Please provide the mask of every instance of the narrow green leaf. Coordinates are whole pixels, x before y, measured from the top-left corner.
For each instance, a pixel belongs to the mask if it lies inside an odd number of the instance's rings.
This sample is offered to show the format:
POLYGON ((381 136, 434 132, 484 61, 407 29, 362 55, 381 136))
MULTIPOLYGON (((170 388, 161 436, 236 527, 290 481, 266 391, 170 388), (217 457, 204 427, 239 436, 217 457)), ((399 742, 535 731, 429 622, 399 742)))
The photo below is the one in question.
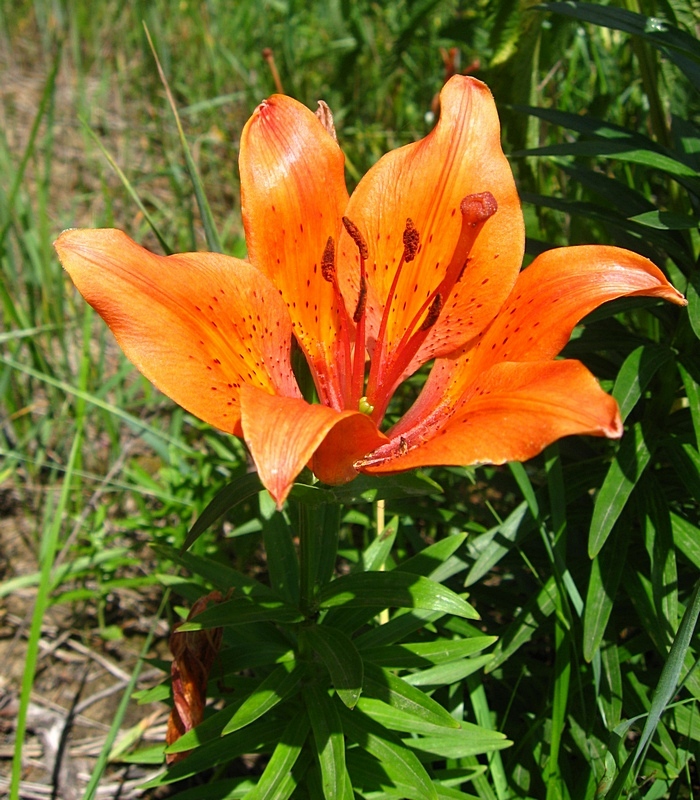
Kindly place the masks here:
MULTIPOLYGON (((283 514, 273 507, 269 516, 265 519, 263 527, 263 539, 265 547, 270 584, 279 597, 294 606, 298 605, 299 601, 300 580, 298 559, 292 531, 283 514)), ((266 491, 261 496, 261 507, 263 498, 270 498, 266 491)))
POLYGON ((535 530, 536 525, 527 502, 523 500, 509 515, 503 522, 481 535, 471 542, 468 549, 476 558, 465 579, 465 586, 469 586, 477 582, 499 562, 509 551, 512 547, 522 541, 535 530))
POLYGON ((435 573, 440 570, 447 561, 465 541, 467 537, 467 533, 458 533, 446 537, 428 546, 396 567, 396 572, 409 573, 428 577, 439 582, 440 578, 435 577, 435 573))
POLYGON ((678 575, 670 516, 670 510, 662 488, 652 473, 647 473, 640 483, 639 502, 643 517, 643 527, 646 545, 651 564, 651 580, 655 607, 659 618, 665 620, 672 630, 676 629, 678 622, 678 575))
POLYGON ((671 513, 671 522, 674 541, 675 545, 692 564, 700 571, 700 528, 683 517, 675 513, 671 513))
POLYGON ((600 553, 592 561, 584 612, 583 627, 583 654, 586 661, 591 662, 603 638, 626 561, 630 537, 630 522, 623 516, 615 525, 614 532, 600 553))
POLYGON ((254 600, 250 598, 235 598, 208 608, 192 620, 184 623, 178 629, 183 632, 207 629, 215 627, 227 627, 267 621, 283 623, 294 623, 303 621, 304 617, 298 610, 281 601, 275 600, 254 600))
POLYGON ((345 744, 342 724, 333 701, 326 691, 315 683, 310 683, 305 686, 303 691, 305 704, 313 732, 317 757, 321 772, 323 790, 325 800, 343 800, 346 796, 345 744))
POLYGON ((186 759, 171 766, 168 770, 145 783, 140 788, 145 790, 172 783, 200 774, 211 768, 228 763, 237 756, 246 753, 252 753, 273 747, 280 738, 280 720, 259 720, 246 728, 208 743, 190 753, 186 759))
POLYGON ((392 476, 378 476, 360 475, 349 483, 333 487, 322 485, 310 486, 303 484, 295 484, 289 497, 305 505, 316 506, 326 504, 356 505, 375 502, 379 500, 403 499, 413 496, 437 495, 442 493, 442 488, 435 481, 420 473, 406 473, 392 476))
POLYGON ((433 725, 450 728, 459 727, 459 723, 438 703, 422 691, 410 685, 404 680, 395 676, 388 670, 384 670, 366 663, 363 695, 383 701, 387 705, 395 708, 433 725))
POLYGON ((421 609, 416 609, 408 612, 398 612, 386 623, 379 625, 357 637, 354 641, 358 648, 371 647, 378 647, 392 644, 403 639, 443 616, 443 612, 437 612, 421 609))
POLYGON ((588 554, 592 558, 599 553, 627 502, 631 493, 649 462, 656 443, 647 431, 638 423, 625 433, 617 454, 610 467, 596 498, 589 533, 588 554))
POLYGON ((272 591, 265 585, 224 564, 205 557, 182 551, 163 544, 152 544, 153 549, 164 559, 170 560, 184 567, 193 574, 208 581, 223 592, 233 590, 236 595, 255 596, 272 600, 277 599, 272 591))
POLYGON ((391 552, 399 527, 399 519, 396 515, 372 541, 368 547, 360 554, 360 559, 357 564, 353 567, 353 572, 370 572, 378 570, 381 566, 385 564, 391 552))
POLYGON ((348 708, 352 708, 356 705, 362 690, 364 675, 364 668, 362 659, 351 639, 339 630, 325 625, 318 625, 304 629, 303 635, 318 654, 328 670, 333 685, 341 700, 348 708))
POLYGON ((506 739, 504 735, 496 732, 487 732, 480 728, 484 735, 475 737, 464 737, 457 732, 435 736, 424 736, 417 738, 406 738, 402 740, 406 746, 417 752, 439 758, 459 759, 503 749, 512 746, 512 742, 506 739))
POLYGON ((696 447, 700 449, 700 385, 694 378, 690 371, 686 368, 685 364, 678 362, 678 367, 685 389, 691 415, 695 436, 695 440, 696 447))
POLYGON ((280 800, 283 795, 280 791, 287 781, 287 776, 297 761, 300 755, 309 730, 309 720, 307 714, 301 713, 294 716, 290 721, 254 789, 246 796, 246 800, 280 800))
POLYGON ((635 752, 634 763, 640 764, 653 735, 668 704, 676 692, 681 672, 700 613, 700 582, 697 582, 692 597, 687 606, 660 677, 652 699, 651 708, 635 752))
POLYGON ((388 572, 357 573, 340 577, 323 587, 319 593, 318 598, 320 608, 364 606, 379 607, 419 608, 440 611, 471 619, 479 619, 478 614, 470 605, 451 590, 422 576, 396 571, 388 572))
POLYGON ((660 367, 670 359, 671 353, 668 348, 656 345, 642 345, 631 352, 622 365, 618 373, 612 393, 619 405, 623 423, 641 397, 646 387, 660 367))
POLYGON ((601 650, 601 658, 602 674, 605 682, 597 701, 604 712, 603 716, 607 729, 611 731, 620 723, 623 704, 623 692, 622 675, 620 667, 619 652, 616 641, 609 644, 601 650))
POLYGON ((696 337, 700 340, 700 271, 696 270, 688 284, 686 290, 686 294, 688 303, 687 310, 692 329, 696 337))
POLYGON ((201 534, 218 520, 224 514, 237 505, 262 491, 263 487, 257 473, 247 473, 231 482, 218 491, 202 512, 188 533, 182 548, 183 552, 188 550, 201 534))
POLYGON ((412 686, 423 686, 432 689, 445 685, 457 685, 468 676, 473 674, 483 668, 492 661, 492 654, 484 655, 439 665, 404 676, 404 680, 412 686))
POLYGON ((301 680, 305 673, 304 665, 294 662, 286 662, 277 667, 256 689, 242 704, 228 724, 223 728, 222 735, 227 735, 248 725, 261 717, 292 694, 299 687, 301 680))
POLYGON ((470 638, 458 639, 445 639, 441 638, 431 642, 407 643, 391 646, 363 648, 361 652, 364 659, 371 662, 377 666, 394 669, 426 668, 463 659, 492 645, 499 638, 495 636, 475 636, 470 638))
POLYGON ((389 777, 395 776, 410 789, 406 794, 406 800, 439 800, 435 787, 425 769, 415 754, 404 746, 399 739, 358 710, 345 710, 341 708, 341 718, 344 730, 348 738, 379 760, 389 777))
POLYGON ((698 221, 690 217, 667 211, 654 210, 635 215, 628 218, 632 221, 654 228, 662 230, 686 230, 698 227, 698 221))
MULTIPOLYGON (((377 699, 363 697, 358 704, 358 709, 388 730, 426 735, 437 741, 443 739, 446 747, 459 747, 464 755, 455 758, 478 754, 510 745, 503 733, 468 723, 458 724, 451 729, 433 725, 408 713, 392 707, 377 699)), ((420 747, 424 739, 416 739, 416 744, 420 747)))

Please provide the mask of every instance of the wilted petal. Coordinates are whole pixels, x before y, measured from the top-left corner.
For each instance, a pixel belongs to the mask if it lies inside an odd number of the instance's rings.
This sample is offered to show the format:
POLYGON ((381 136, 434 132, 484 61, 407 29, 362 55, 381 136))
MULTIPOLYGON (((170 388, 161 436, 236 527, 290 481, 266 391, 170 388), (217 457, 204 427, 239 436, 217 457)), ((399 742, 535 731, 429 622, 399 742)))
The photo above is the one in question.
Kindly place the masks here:
POLYGON ((192 253, 162 257, 147 251, 119 230, 68 230, 54 243, 60 259, 82 295, 106 321, 128 359, 165 394, 199 418, 229 433, 240 433, 239 387, 246 384, 292 396, 300 395, 290 365, 291 322, 278 293, 266 277, 245 261, 211 253, 192 253))

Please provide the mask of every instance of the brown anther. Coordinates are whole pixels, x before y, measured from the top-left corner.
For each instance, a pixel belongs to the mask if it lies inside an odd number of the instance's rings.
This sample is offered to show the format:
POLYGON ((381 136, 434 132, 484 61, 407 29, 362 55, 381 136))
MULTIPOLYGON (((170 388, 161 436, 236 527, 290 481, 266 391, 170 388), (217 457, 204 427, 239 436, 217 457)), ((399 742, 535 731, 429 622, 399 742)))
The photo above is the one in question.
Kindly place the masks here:
POLYGON ((318 107, 315 114, 325 129, 337 143, 337 136, 334 124, 333 115, 327 103, 319 99, 318 103, 318 107))
POLYGON ((327 281, 333 283, 336 274, 335 267, 335 249, 333 237, 329 237, 324 250, 321 261, 321 269, 323 278, 327 281))
POLYGON ((435 297, 420 328, 421 331, 429 330, 436 322, 439 316, 443 306, 443 300, 442 296, 439 292, 435 297))
POLYGON ((353 317, 353 321, 357 324, 359 323, 365 311, 367 296, 367 283, 366 278, 362 276, 360 284, 360 290, 357 305, 353 317))
POLYGON ((369 252, 367 244, 357 226, 349 218, 344 216, 342 221, 348 233, 355 243, 359 251, 360 256, 362 259, 367 260, 369 256, 369 252))
POLYGON ((468 195, 461 201, 460 210, 464 218, 464 222, 474 227, 484 223, 497 212, 498 206, 496 199, 489 191, 468 195))
POLYGON ((404 261, 408 263, 414 260, 417 253, 420 241, 420 235, 413 222, 410 218, 407 218, 406 225, 403 235, 404 251, 404 261))
POLYGON ((399 454, 401 455, 405 455, 408 451, 408 445, 406 439, 402 436, 401 435, 399 442, 399 454))

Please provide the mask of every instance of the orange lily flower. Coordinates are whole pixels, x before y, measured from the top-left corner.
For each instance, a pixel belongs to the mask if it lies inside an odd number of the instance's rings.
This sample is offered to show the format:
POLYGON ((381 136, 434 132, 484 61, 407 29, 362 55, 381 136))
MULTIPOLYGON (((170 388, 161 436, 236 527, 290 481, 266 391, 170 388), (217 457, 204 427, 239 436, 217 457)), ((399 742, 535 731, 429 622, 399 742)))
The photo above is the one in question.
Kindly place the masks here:
POLYGON ((440 120, 428 137, 383 156, 348 197, 344 179, 344 160, 325 106, 316 115, 290 97, 275 95, 258 106, 242 133, 240 156, 242 204, 248 261, 208 252, 163 256, 153 255, 117 230, 71 230, 63 233, 54 246, 80 292, 109 325, 127 356, 158 388, 200 419, 245 439, 264 485, 281 506, 299 472, 308 464, 320 480, 334 485, 354 478, 358 471, 384 473, 437 464, 499 463, 530 458, 558 438, 572 433, 620 437, 622 428, 617 406, 580 362, 555 359, 579 319, 603 302, 626 295, 658 296, 679 304, 686 302, 648 259, 614 247, 571 247, 545 252, 520 274, 524 248, 524 222, 512 174, 501 148, 499 120, 487 86, 471 77, 455 76, 442 88, 440 120), (392 395, 403 380, 433 358, 434 366, 418 401, 392 429, 380 426, 392 395), (303 400, 290 365, 292 336, 308 361, 319 403, 303 400))

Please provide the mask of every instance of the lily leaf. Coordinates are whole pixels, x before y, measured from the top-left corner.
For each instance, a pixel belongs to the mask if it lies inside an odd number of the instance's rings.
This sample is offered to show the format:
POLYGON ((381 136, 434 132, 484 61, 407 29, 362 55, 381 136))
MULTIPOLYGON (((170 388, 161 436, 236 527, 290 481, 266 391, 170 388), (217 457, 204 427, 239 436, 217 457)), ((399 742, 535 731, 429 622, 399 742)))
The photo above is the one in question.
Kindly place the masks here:
POLYGON ((389 778, 407 786, 405 797, 409 800, 439 800, 437 792, 426 770, 413 752, 404 747, 400 740, 370 718, 355 709, 351 712, 347 710, 342 711, 341 718, 344 730, 348 738, 379 760, 389 778))
POLYGON ((294 662, 284 663, 274 670, 240 706, 231 720, 227 723, 222 732, 224 736, 244 727, 261 717, 295 691, 305 673, 305 666, 294 662))
POLYGON ((656 443, 639 422, 633 426, 624 436, 616 457, 610 467, 596 499, 589 532, 588 553, 591 558, 599 553, 627 502, 632 491, 639 480, 649 462, 656 443))
POLYGON ((248 598, 235 598, 210 607, 200 614, 195 619, 184 623, 179 627, 178 631, 191 631, 219 627, 235 626, 266 621, 290 623, 301 622, 304 618, 302 614, 293 607, 281 601, 272 599, 256 601, 248 598))
POLYGON ((458 728, 459 724, 442 706, 422 691, 410 685, 404 680, 393 675, 390 671, 377 668, 372 665, 366 665, 365 671, 364 694, 368 697, 383 701, 386 705, 393 707, 432 725, 450 728, 458 728))
POLYGON ((456 593, 444 586, 421 576, 395 571, 388 572, 359 573, 343 576, 323 587, 319 593, 318 599, 320 608, 364 606, 379 607, 419 608, 440 611, 471 619, 479 619, 477 612, 456 593))
POLYGON ((343 703, 349 708, 353 708, 359 699, 363 684, 364 674, 364 668, 362 659, 351 639, 339 630, 326 625, 319 625, 306 629, 303 633, 313 648, 318 654, 328 670, 334 687, 343 703))
POLYGON ((344 800, 346 796, 347 773, 345 763, 345 745, 342 725, 333 701, 326 691, 314 682, 304 686, 305 705, 311 722, 321 774, 324 800, 344 800))

